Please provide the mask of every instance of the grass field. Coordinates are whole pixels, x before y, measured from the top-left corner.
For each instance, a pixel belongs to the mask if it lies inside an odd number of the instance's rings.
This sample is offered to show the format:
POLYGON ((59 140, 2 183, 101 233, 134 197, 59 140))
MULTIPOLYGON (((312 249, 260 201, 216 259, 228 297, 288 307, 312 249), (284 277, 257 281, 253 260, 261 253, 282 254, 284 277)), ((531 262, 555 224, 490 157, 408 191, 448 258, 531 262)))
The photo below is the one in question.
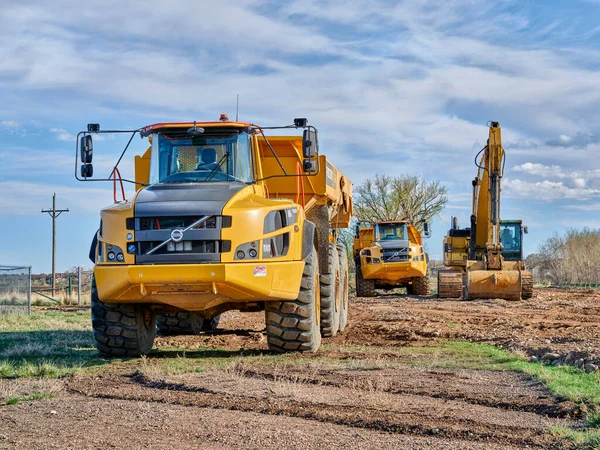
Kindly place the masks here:
POLYGON ((155 377, 207 371, 216 369, 235 370, 269 366, 300 367, 312 368, 324 366, 345 370, 373 370, 400 369, 404 367, 429 367, 519 372, 543 383, 554 396, 576 402, 581 413, 588 418, 589 428, 584 430, 557 428, 552 430, 555 434, 566 437, 579 445, 600 445, 600 397, 600 373, 588 373, 571 366, 554 367, 538 363, 530 363, 523 357, 489 345, 452 340, 434 340, 413 345, 388 347, 324 344, 320 353, 300 357, 294 354, 278 355, 258 350, 239 350, 202 347, 191 350, 166 346, 146 357, 127 359, 107 359, 100 356, 95 349, 91 333, 90 313, 86 310, 70 311, 47 310, 34 312, 28 316, 10 316, 0 318, 0 379, 21 379, 31 386, 22 392, 0 392, 0 404, 9 405, 24 401, 33 401, 53 396, 52 384, 44 385, 44 381, 75 374, 85 376, 107 371, 114 373, 133 373, 137 371, 155 377), (338 358, 339 353, 351 355, 360 354, 361 358, 338 358))

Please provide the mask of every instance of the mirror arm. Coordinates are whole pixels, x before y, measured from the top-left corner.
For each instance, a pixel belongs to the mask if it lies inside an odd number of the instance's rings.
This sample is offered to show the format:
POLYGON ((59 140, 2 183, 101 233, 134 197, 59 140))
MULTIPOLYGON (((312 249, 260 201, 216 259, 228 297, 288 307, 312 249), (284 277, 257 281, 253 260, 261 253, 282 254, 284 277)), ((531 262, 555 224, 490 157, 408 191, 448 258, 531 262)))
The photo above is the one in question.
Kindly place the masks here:
POLYGON ((264 133, 264 131, 260 128, 258 128, 262 136, 265 140, 270 150, 277 161, 285 176, 289 175, 288 174, 284 168, 282 164, 271 145, 264 133))
POLYGON ((133 131, 127 144, 121 154, 111 173, 108 178, 110 179, 114 174, 118 166, 126 152, 134 137, 139 130, 134 130, 136 131, 133 131))

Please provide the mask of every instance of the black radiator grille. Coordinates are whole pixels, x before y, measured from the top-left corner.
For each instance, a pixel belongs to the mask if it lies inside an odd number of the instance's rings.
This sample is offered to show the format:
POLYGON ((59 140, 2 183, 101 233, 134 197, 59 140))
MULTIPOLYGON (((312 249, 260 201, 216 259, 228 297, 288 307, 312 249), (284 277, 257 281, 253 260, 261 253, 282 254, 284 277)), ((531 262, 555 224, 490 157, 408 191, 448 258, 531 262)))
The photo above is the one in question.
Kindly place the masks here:
POLYGON ((402 247, 394 249, 383 249, 383 258, 384 262, 398 262, 409 261, 409 251, 408 247, 402 247))
POLYGON ((185 230, 204 216, 190 216, 164 217, 143 217, 134 219, 136 254, 136 262, 141 264, 152 263, 203 263, 220 262, 220 253, 231 251, 231 241, 221 240, 221 228, 231 227, 231 216, 212 216, 205 221, 184 232, 180 242, 173 241, 159 248, 150 254, 147 253, 170 238, 173 230, 185 230))

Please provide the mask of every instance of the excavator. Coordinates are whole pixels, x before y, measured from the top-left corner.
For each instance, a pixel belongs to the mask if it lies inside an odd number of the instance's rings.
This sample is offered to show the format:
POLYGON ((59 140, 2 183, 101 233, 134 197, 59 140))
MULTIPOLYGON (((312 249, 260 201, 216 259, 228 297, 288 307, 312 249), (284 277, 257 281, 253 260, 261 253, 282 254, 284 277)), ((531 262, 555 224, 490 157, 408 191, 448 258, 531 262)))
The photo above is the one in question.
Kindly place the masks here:
POLYGON ((475 156, 475 163, 478 168, 477 177, 472 181, 473 189, 472 212, 469 228, 459 229, 457 219, 453 218, 452 226, 444 240, 443 252, 445 269, 438 272, 438 297, 470 299, 482 298, 491 299, 520 300, 533 297, 533 276, 525 267, 522 248, 523 234, 527 232, 527 227, 523 227, 521 220, 500 220, 500 203, 501 185, 505 164, 505 154, 501 140, 501 128, 499 122, 491 122, 489 128, 489 138, 486 146, 475 156))

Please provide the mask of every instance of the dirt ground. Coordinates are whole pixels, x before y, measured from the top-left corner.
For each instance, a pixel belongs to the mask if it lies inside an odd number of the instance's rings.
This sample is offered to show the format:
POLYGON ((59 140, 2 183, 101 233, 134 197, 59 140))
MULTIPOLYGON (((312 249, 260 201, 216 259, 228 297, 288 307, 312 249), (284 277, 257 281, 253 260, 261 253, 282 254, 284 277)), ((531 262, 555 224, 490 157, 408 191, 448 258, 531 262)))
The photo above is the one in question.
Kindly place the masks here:
POLYGON ((402 342, 434 338, 467 340, 473 342, 491 344, 514 351, 521 351, 530 356, 541 357, 548 353, 556 353, 562 361, 571 353, 567 361, 573 363, 578 359, 594 361, 600 360, 600 291, 589 289, 536 289, 533 298, 520 302, 501 300, 451 301, 434 298, 423 298, 399 296, 383 296, 376 299, 356 299, 354 303, 353 318, 355 326, 342 336, 336 338, 336 342, 388 345, 392 342, 402 342))
MULTIPOLYGON (((375 299, 352 299, 349 326, 345 332, 323 342, 343 345, 344 351, 324 349, 327 358, 310 365, 311 356, 297 356, 308 363, 302 365, 270 363, 251 367, 241 359, 235 366, 166 377, 147 369, 126 373, 107 371, 95 376, 79 375, 49 382, 56 397, 0 408, 0 449, 91 448, 314 449, 328 448, 361 449, 387 448, 454 449, 556 448, 563 444, 547 430, 553 426, 581 424, 573 416, 574 404, 553 398, 543 386, 525 375, 509 372, 421 367, 374 369, 357 363, 368 359, 363 346, 377 350, 378 357, 393 358, 385 350, 436 339, 457 339, 488 343, 538 356, 551 352, 591 361, 600 357, 600 295, 597 291, 539 289, 533 299, 524 302, 488 301, 456 302, 425 298, 386 295, 375 299), (336 366, 336 360, 356 360, 357 365, 336 366)), ((200 336, 160 337, 156 342, 156 354, 166 347, 186 348, 190 353, 198 348, 266 350, 262 313, 225 313, 218 333, 200 336)), ((25 383, 5 380, 1 383, 25 383)))

